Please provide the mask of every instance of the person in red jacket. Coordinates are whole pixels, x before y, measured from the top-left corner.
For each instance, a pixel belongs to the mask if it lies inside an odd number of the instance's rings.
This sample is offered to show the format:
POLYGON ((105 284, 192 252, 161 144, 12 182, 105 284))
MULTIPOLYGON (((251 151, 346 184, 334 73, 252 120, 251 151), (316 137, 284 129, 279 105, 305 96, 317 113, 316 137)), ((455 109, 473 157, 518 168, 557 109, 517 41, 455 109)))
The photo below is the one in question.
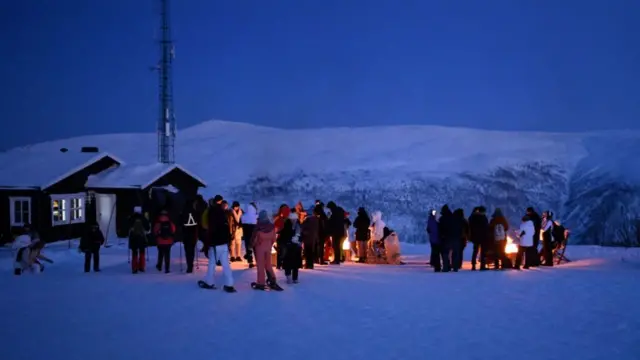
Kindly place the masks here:
POLYGON ((171 220, 166 210, 161 211, 154 224, 153 233, 156 238, 157 247, 158 249, 158 259, 156 267, 161 272, 163 260, 164 262, 165 273, 170 273, 170 256, 171 246, 173 246, 176 229, 175 225, 171 220))

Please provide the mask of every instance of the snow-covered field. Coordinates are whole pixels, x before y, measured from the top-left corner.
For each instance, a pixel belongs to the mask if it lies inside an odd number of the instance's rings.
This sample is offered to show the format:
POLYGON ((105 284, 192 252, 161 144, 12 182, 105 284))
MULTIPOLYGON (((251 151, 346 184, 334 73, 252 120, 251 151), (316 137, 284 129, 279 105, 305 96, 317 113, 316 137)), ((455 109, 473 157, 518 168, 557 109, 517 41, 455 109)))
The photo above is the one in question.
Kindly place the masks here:
POLYGON ((335 359, 590 359, 638 359, 640 355, 640 292, 637 279, 640 275, 640 250, 575 246, 566 251, 574 262, 553 268, 519 272, 470 272, 435 274, 426 268, 429 250, 426 246, 403 244, 406 266, 380 266, 353 264, 302 271, 300 284, 286 286, 283 293, 252 291, 249 286, 257 274, 238 265, 234 272, 238 294, 198 289, 196 283, 205 270, 204 258, 196 275, 179 274, 178 248, 173 249, 174 273, 167 275, 152 270, 145 274, 131 275, 127 263, 127 249, 122 245, 102 250, 102 272, 85 274, 82 270, 83 256, 65 242, 47 246, 45 253, 57 262, 47 267, 44 273, 17 277, 10 273, 9 250, 0 248, 0 320, 0 358, 4 360, 33 359, 97 360, 104 359, 335 359))

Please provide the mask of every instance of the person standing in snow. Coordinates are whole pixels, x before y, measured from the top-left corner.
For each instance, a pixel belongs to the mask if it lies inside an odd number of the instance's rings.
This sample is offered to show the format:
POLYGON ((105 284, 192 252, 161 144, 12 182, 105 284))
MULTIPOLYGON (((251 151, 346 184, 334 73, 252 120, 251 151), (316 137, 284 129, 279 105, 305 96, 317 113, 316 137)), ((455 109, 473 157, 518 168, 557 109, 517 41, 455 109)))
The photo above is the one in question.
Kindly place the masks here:
POLYGON ((183 244, 185 252, 185 256, 187 265, 186 273, 192 273, 194 264, 197 241, 199 236, 199 226, 198 222, 201 216, 198 212, 198 200, 191 201, 193 202, 188 202, 182 213, 182 228, 183 244))
POLYGON ((466 218, 465 218, 463 209, 459 208, 453 212, 453 215, 451 241, 451 266, 454 272, 458 272, 462 268, 463 260, 463 252, 468 236, 468 224, 466 218))
POLYGON ((249 268, 254 268, 253 259, 253 247, 251 243, 251 240, 253 232, 257 223, 258 211, 257 206, 255 202, 250 202, 245 213, 244 211, 241 218, 241 222, 243 230, 243 235, 245 247, 245 258, 249 264, 249 268))
MULTIPOLYGON (((373 262, 376 258, 375 249, 377 248, 377 244, 383 239, 384 235, 384 228, 386 225, 382 219, 382 215, 381 211, 374 211, 372 214, 372 220, 370 230, 370 240, 367 247, 367 254, 371 253, 373 255, 373 262)), ((367 255, 367 260, 372 260, 368 257, 367 255)))
POLYGON ((522 264, 522 257, 525 256, 524 269, 529 269, 532 265, 534 258, 537 258, 537 252, 534 247, 534 240, 536 236, 535 224, 526 214, 522 219, 519 236, 520 240, 518 250, 516 257, 515 269, 519 271, 522 264))
POLYGON ((233 285, 233 279, 232 272, 229 260, 229 248, 230 236, 228 218, 223 205, 223 197, 220 195, 216 195, 213 200, 213 205, 208 210, 208 241, 205 245, 208 261, 208 266, 206 278, 198 282, 200 287, 210 289, 216 289, 215 282, 216 262, 220 262, 224 279, 224 283, 223 290, 229 293, 234 293, 236 290, 233 285))
POLYGON ((371 225, 371 221, 369 216, 364 207, 360 207, 358 210, 358 213, 354 221, 353 225, 355 229, 355 238, 357 245, 357 249, 358 263, 366 263, 367 257, 367 244, 371 237, 371 233, 370 229, 371 225))
POLYGON ((167 211, 166 210, 162 210, 154 223, 153 236, 155 236, 158 253, 158 257, 156 267, 157 271, 162 271, 162 265, 164 261, 164 272, 169 274, 170 270, 171 248, 175 240, 176 226, 171 220, 167 211))
POLYGON ((553 266, 553 248, 552 244, 553 220, 553 214, 549 211, 544 211, 542 217, 540 233, 540 239, 542 242, 542 256, 544 260, 543 266, 553 266))
MULTIPOLYGON (((276 276, 271 263, 271 250, 276 240, 276 235, 275 226, 270 222, 268 213, 264 210, 259 212, 257 224, 253 234, 251 242, 254 246, 254 250, 256 258, 257 268, 257 281, 251 284, 254 289, 261 290, 266 290, 267 285, 272 289, 280 291, 283 290, 277 283, 276 276)), ((284 229, 284 221, 283 226, 284 229)))
POLYGON ((486 266, 488 247, 492 240, 489 236, 489 222, 486 215, 486 209, 483 205, 475 208, 468 221, 469 225, 470 240, 473 244, 472 260, 472 271, 476 271, 476 267, 478 252, 480 256, 480 270, 487 270, 486 266))
POLYGON ((149 222, 143 214, 142 216, 142 210, 140 206, 134 207, 134 213, 129 218, 128 225, 129 223, 129 241, 128 246, 131 253, 131 261, 132 273, 135 274, 139 272, 145 272, 146 263, 145 260, 145 254, 148 243, 148 234, 150 230, 150 226, 149 222))
MULTIPOLYGON (((542 220, 539 214, 535 211, 533 207, 528 207, 526 210, 526 214, 533 223, 535 228, 536 234, 533 241, 533 249, 538 253, 540 236, 541 226, 542 220)), ((531 260, 530 267, 536 267, 540 265, 540 261, 539 257, 531 260)))
POLYGON ((93 256, 93 268, 94 272, 100 272, 99 261, 99 254, 100 248, 105 242, 104 236, 97 223, 88 224, 88 227, 81 238, 79 247, 80 251, 84 253, 85 257, 84 266, 84 272, 86 273, 90 272, 91 264, 91 259, 93 256))
POLYGON ((331 212, 328 223, 328 228, 332 241, 333 252, 334 256, 333 265, 339 265, 342 261, 342 243, 345 239, 346 235, 345 222, 345 213, 344 209, 336 205, 335 202, 331 201, 327 205, 327 207, 331 212))
POLYGON ((505 251, 507 243, 507 232, 509 229, 509 225, 500 208, 496 208, 489 224, 490 234, 493 234, 494 244, 494 270, 503 269, 510 267, 509 261, 506 255, 505 251))
POLYGON ((277 239, 276 240, 276 249, 277 253, 276 258, 277 258, 276 269, 282 269, 282 264, 284 252, 284 246, 280 240, 280 233, 284 227, 285 222, 291 214, 291 210, 289 206, 283 203, 279 208, 278 212, 274 218, 273 224, 275 229, 277 239))
POLYGON ((288 284, 294 283, 298 283, 299 270, 302 266, 302 229, 307 213, 300 207, 296 207, 296 214, 291 216, 286 220, 283 228, 279 236, 280 241, 284 247, 284 251, 283 266, 288 284))
POLYGON ((314 269, 314 263, 317 257, 316 253, 317 249, 317 243, 320 241, 318 236, 319 218, 319 214, 315 211, 319 208, 313 207, 311 216, 306 216, 306 218, 302 224, 302 229, 301 233, 302 243, 304 247, 305 269, 314 269))
POLYGON ((454 224, 455 220, 451 211, 446 203, 441 209, 441 216, 438 225, 438 232, 440 240, 440 249, 439 253, 442 263, 442 272, 449 272, 451 269, 450 252, 455 234, 454 224))
POLYGON ((327 230, 328 218, 324 209, 324 204, 320 201, 316 199, 316 204, 314 208, 313 214, 318 218, 318 236, 319 240, 317 244, 316 253, 316 264, 321 265, 328 265, 328 258, 325 253, 325 249, 327 242, 330 242, 329 236, 327 230))
POLYGON ((32 266, 30 253, 32 244, 32 239, 30 236, 29 226, 26 223, 21 230, 21 234, 13 241, 12 246, 12 250, 14 250, 14 275, 21 275, 26 269, 32 270, 32 266))
POLYGON ((242 211, 239 202, 234 201, 230 210, 228 210, 230 227, 231 239, 231 247, 230 260, 233 262, 242 262, 242 255, 241 257, 242 250, 242 242, 243 230, 241 225, 242 211))
POLYGON ((432 268, 433 266, 435 272, 440 272, 442 268, 440 257, 441 257, 441 241, 439 233, 439 224, 436 218, 436 210, 432 209, 429 214, 428 217, 426 230, 429 237, 429 242, 431 250, 430 259, 430 264, 432 268))

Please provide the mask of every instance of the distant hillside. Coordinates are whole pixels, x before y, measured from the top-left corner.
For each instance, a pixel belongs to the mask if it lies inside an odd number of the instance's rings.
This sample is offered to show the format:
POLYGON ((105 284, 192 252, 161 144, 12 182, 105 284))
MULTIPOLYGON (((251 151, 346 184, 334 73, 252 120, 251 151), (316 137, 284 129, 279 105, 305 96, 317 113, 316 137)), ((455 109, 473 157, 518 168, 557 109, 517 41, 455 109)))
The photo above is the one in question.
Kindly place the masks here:
MULTIPOLYGON (((473 206, 484 204, 491 210, 496 206, 501 207, 515 226, 526 207, 533 206, 540 210, 551 209, 573 232, 573 241, 588 244, 630 243, 629 233, 635 234, 635 224, 640 215, 640 132, 617 132, 570 134, 490 131, 432 126, 398 126, 301 130, 287 130, 221 121, 209 121, 180 131, 176 146, 176 157, 179 162, 205 179, 210 184, 204 195, 219 193, 242 202, 257 199, 265 206, 274 208, 281 203, 302 200, 308 204, 315 199, 334 200, 353 213, 360 206, 381 210, 388 224, 399 232, 403 241, 424 242, 425 217, 431 207, 439 208, 444 203, 463 208, 467 214, 473 206)), ((78 149, 82 146, 96 146, 117 156, 129 163, 147 163, 156 161, 156 134, 149 133, 100 135, 53 141, 10 150, 0 155, 0 166, 6 170, 23 156, 37 156, 46 161, 46 156, 62 147, 78 149)))

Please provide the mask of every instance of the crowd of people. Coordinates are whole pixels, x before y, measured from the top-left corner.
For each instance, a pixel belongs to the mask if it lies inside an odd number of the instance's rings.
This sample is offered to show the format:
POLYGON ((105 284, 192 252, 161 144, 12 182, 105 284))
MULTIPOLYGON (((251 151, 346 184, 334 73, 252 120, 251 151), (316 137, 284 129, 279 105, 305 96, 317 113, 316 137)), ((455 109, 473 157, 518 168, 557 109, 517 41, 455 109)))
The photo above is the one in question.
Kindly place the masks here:
POLYGON ((429 215, 426 228, 431 246, 431 256, 430 263, 436 272, 460 271, 462 264, 462 255, 469 241, 472 245, 471 270, 476 271, 478 257, 480 262, 479 270, 483 271, 488 269, 488 263, 492 262, 495 270, 513 269, 517 270, 540 266, 553 266, 553 249, 565 241, 569 233, 558 221, 553 219, 553 212, 544 210, 541 217, 532 207, 527 208, 519 226, 513 233, 518 241, 517 251, 514 264, 507 255, 508 233, 511 227, 500 208, 496 208, 489 220, 485 206, 479 206, 475 208, 469 218, 465 218, 463 209, 456 209, 453 213, 447 204, 441 208, 439 219, 436 210, 432 210, 429 215))
MULTIPOLYGON (((156 271, 171 273, 172 246, 180 242, 184 248, 187 273, 192 273, 200 251, 208 260, 206 275, 197 285, 205 289, 215 289, 217 268, 221 268, 223 291, 236 292, 230 263, 242 262, 250 268, 258 267, 256 281, 250 285, 257 290, 282 290, 274 270, 283 270, 287 283, 298 284, 300 275, 299 269, 313 269, 319 265, 339 265, 346 260, 354 260, 360 263, 384 263, 402 265, 398 235, 384 223, 381 211, 374 211, 370 217, 365 208, 360 207, 352 223, 349 213, 332 201, 325 206, 319 199, 307 210, 300 201, 293 207, 283 203, 274 215, 258 207, 257 202, 251 202, 243 210, 238 202, 228 203, 220 194, 206 201, 200 196, 187 202, 178 219, 173 220, 168 211, 163 209, 153 216, 136 206, 128 221, 128 248, 132 274, 145 273, 149 246, 157 247, 156 271), (272 264, 272 255, 275 251, 275 264, 272 264), (198 250, 198 240, 204 245, 198 250), (354 236, 349 236, 352 227, 354 236)), ((472 243, 471 270, 476 270, 479 258, 479 270, 486 270, 490 262, 498 269, 553 266, 552 248, 566 236, 566 231, 559 222, 553 220, 553 214, 546 210, 540 217, 531 207, 527 210, 515 235, 519 242, 514 264, 505 253, 510 225, 500 209, 496 209, 489 220, 484 206, 476 207, 467 220, 462 209, 452 210, 445 204, 438 214, 434 209, 429 213, 426 229, 431 247, 430 266, 437 272, 459 271, 462 267, 463 253, 468 241, 472 243), (537 253, 540 242, 543 250, 537 253)), ((39 259, 48 259, 40 254, 43 244, 35 231, 25 224, 24 232, 13 242, 16 250, 16 275, 37 264, 41 270, 45 269, 39 259)), ((79 251, 85 253, 84 272, 90 272, 93 259, 93 271, 100 272, 100 250, 106 241, 97 223, 91 223, 80 240, 79 251)))

